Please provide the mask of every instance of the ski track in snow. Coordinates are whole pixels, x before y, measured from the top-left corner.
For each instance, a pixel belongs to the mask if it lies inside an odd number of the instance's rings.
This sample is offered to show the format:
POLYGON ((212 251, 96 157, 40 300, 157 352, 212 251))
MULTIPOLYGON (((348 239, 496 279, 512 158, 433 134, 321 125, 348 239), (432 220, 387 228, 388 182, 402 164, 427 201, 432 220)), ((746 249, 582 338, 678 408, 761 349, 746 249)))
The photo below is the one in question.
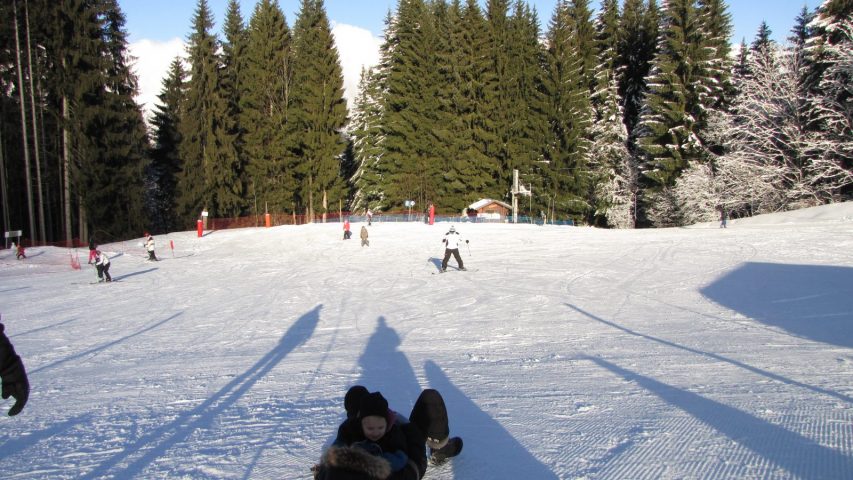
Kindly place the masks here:
POLYGON ((0 312, 8 334, 24 360, 32 387, 30 402, 20 416, 0 418, 0 471, 9 479, 189 478, 194 479, 311 479, 310 470, 344 418, 343 394, 355 382, 383 392, 393 407, 406 414, 422 388, 438 388, 448 404, 452 433, 466 440, 461 456, 428 471, 427 479, 853 479, 853 203, 730 221, 725 231, 713 223, 678 229, 614 231, 570 227, 457 223, 470 244, 459 249, 468 270, 435 275, 442 257, 445 225, 373 223, 367 248, 356 238, 343 242, 339 223, 207 232, 202 239, 187 231, 157 236, 159 262, 150 262, 136 240, 101 246, 111 256, 114 284, 86 284, 97 278, 84 250, 31 247, 26 261, 17 261, 9 250, 0 250, 0 312), (82 270, 71 270, 69 253, 82 257, 82 270))

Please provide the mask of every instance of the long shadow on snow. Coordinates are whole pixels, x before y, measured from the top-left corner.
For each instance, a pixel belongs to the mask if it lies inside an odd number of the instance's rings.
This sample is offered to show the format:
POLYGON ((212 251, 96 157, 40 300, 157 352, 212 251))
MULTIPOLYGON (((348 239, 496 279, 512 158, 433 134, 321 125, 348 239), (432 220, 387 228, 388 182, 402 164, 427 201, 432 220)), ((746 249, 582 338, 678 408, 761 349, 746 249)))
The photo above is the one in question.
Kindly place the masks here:
POLYGON ((786 384, 806 389, 816 393, 830 396, 849 403, 853 403, 853 398, 837 392, 802 383, 762 369, 717 354, 688 347, 672 342, 648 335, 633 331, 627 328, 596 316, 578 307, 571 304, 565 304, 570 308, 578 312, 587 317, 616 329, 635 336, 665 345, 670 347, 706 357, 719 361, 727 363, 773 380, 786 384))
POLYGON ((441 393, 447 405, 452 435, 457 435, 463 438, 465 446, 461 455, 451 461, 451 465, 461 478, 472 478, 557 479, 558 477, 537 459, 500 424, 456 387, 438 366, 433 361, 426 361, 425 372, 430 385, 441 393), (463 426, 456 430, 454 426, 463 426))
POLYGON ((397 332, 388 326, 385 317, 380 316, 375 331, 368 341, 358 362, 363 372, 357 383, 364 386, 371 391, 381 391, 388 401, 390 407, 404 415, 408 415, 422 388, 408 359, 398 348, 401 344, 401 339, 397 332))
POLYGON ((55 367, 59 365, 91 355, 96 354, 122 343, 132 338, 153 330, 178 317, 182 313, 177 313, 172 316, 138 331, 115 340, 65 358, 48 365, 42 366, 30 372, 30 374, 34 374, 55 367))
POLYGON ((768 325, 781 328, 795 335, 820 342, 849 348, 853 348, 853 268, 833 266, 793 265, 749 262, 729 272, 701 290, 703 295, 721 305, 768 325))
MULTIPOLYGON (((39 431, 30 432, 26 435, 8 440, 0 445, 0 460, 11 457, 28 449, 34 447, 40 442, 72 430, 78 427, 83 428, 91 428, 91 414, 85 414, 64 421, 39 431)), ((13 472, 6 472, 5 473, 10 474, 13 472)))
MULTIPOLYGON (((849 478, 853 470, 853 458, 844 455, 838 451, 819 445, 815 441, 737 409, 661 382, 620 367, 601 358, 586 357, 591 361, 628 381, 635 382, 664 401, 684 411, 703 423, 729 438, 733 442, 739 444, 798 478, 849 478)), ((768 468, 765 472, 773 471, 768 468)))
POLYGON ((113 276, 113 279, 117 281, 125 279, 131 277, 148 273, 152 272, 157 270, 157 268, 149 268, 149 269, 136 272, 133 272, 119 276, 113 276))
POLYGON ((319 321, 322 304, 301 316, 285 333, 275 347, 244 372, 236 377, 212 396, 196 407, 179 415, 176 419, 146 434, 130 445, 125 446, 121 452, 106 460, 80 479, 89 479, 107 476, 115 478, 130 478, 141 474, 145 467, 155 462, 171 448, 186 440, 196 429, 212 424, 216 418, 233 405, 251 388, 274 368, 290 353, 311 338, 319 321))

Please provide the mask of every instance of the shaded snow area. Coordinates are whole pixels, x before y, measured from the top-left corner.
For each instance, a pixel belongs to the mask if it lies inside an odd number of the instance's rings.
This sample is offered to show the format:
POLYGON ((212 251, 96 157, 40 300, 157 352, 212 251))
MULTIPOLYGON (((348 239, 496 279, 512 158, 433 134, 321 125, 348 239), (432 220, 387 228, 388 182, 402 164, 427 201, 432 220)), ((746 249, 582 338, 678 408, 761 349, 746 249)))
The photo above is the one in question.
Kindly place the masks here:
POLYGON ((112 258, 113 284, 98 284, 85 249, 79 250, 83 270, 70 268, 71 250, 33 247, 22 262, 9 250, 0 251, 0 312, 13 344, 24 359, 32 387, 30 402, 19 417, 0 417, 0 476, 5 479, 310 479, 310 469, 344 417, 343 394, 353 383, 384 392, 392 407, 407 413, 422 388, 437 388, 447 400, 452 433, 465 439, 462 455, 427 472, 427 479, 853 479, 853 202, 730 222, 726 230, 713 223, 678 229, 615 231, 580 227, 457 223, 456 228, 471 242, 460 249, 467 270, 437 274, 448 224, 388 223, 370 226, 370 247, 360 247, 358 223, 352 240, 343 241, 340 223, 208 232, 200 239, 192 231, 157 236, 159 262, 149 262, 139 240, 103 245, 112 258))

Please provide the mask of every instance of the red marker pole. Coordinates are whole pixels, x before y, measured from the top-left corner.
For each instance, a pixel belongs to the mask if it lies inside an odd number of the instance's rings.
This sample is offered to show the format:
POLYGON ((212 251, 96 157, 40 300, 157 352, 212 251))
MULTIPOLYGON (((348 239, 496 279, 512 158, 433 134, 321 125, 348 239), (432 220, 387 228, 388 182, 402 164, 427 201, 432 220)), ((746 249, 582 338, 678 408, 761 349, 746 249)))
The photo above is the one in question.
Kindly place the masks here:
POLYGON ((200 219, 198 220, 197 221, 197 234, 200 239, 203 235, 203 227, 202 220, 200 219))
POLYGON ((172 253, 173 259, 174 257, 174 244, 173 240, 170 240, 170 245, 172 253))

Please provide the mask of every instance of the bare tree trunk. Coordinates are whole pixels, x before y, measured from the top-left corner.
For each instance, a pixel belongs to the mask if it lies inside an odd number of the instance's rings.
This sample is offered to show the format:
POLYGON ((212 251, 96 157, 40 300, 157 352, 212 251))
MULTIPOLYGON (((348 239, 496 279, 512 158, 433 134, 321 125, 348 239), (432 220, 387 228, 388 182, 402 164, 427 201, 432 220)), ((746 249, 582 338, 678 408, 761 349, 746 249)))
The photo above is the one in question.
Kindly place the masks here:
POLYGON ((37 198, 40 238, 43 242, 47 240, 45 225, 44 200, 41 173, 40 146, 39 141, 35 97, 33 79, 32 54, 28 10, 28 2, 25 0, 24 4, 25 24, 27 47, 29 79, 32 123, 33 130, 34 156, 36 172, 37 198))
POLYGON ((7 187, 7 182, 5 174, 6 171, 3 150, 2 130, 0 127, 0 200, 2 200, 2 212, 4 221, 3 225, 4 231, 10 231, 9 207, 7 187))
POLYGON ((17 16, 17 0, 13 0, 13 14, 15 22, 15 38, 19 96, 21 111, 21 119, 23 150, 24 156, 26 185, 28 205, 29 225, 28 233, 32 241, 36 236, 35 232, 36 226, 34 211, 31 174, 28 144, 28 134, 24 93, 24 87, 20 49, 20 37, 17 16))
MULTIPOLYGON (((62 179, 63 185, 64 221, 64 225, 66 244, 70 247, 72 242, 71 207, 70 176, 70 157, 71 153, 69 124, 70 124, 68 100, 64 95, 62 99, 63 133, 63 172, 62 179)), ((81 236, 81 241, 88 241, 88 239, 81 236)))

